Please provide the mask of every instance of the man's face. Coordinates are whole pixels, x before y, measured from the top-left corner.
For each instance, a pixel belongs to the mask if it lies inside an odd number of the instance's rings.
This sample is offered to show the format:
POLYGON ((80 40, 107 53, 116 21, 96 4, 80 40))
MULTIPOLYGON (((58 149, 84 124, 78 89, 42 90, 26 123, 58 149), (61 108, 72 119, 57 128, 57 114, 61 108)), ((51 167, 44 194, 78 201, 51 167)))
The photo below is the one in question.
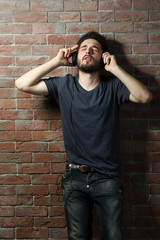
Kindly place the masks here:
POLYGON ((101 70, 102 53, 102 49, 101 45, 97 40, 93 39, 88 39, 84 41, 80 45, 77 58, 77 65, 80 71, 87 73, 91 73, 96 72, 101 70))

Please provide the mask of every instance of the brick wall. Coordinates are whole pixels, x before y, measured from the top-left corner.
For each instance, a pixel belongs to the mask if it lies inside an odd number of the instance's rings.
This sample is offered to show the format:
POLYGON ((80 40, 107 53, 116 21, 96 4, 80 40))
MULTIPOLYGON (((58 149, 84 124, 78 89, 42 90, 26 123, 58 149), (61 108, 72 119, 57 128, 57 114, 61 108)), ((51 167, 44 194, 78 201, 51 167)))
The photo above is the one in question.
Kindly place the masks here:
MULTIPOLYGON (((62 197, 57 194, 57 185, 64 170, 65 155, 61 125, 61 118, 59 110, 56 105, 52 105, 46 98, 32 95, 21 92, 15 88, 14 83, 15 79, 24 73, 38 65, 42 64, 54 57, 58 50, 65 45, 73 46, 82 34, 91 30, 97 31, 105 35, 109 41, 109 49, 112 54, 116 54, 118 63, 150 88, 154 96, 153 101, 149 104, 128 104, 123 107, 121 113, 121 128, 120 135, 121 157, 123 165, 123 174, 125 194, 125 201, 123 225, 125 240, 132 239, 159 239, 160 233, 160 132, 160 96, 159 92, 160 82, 159 54, 160 50, 160 37, 159 33, 160 25, 160 0, 108 0, 104 1, 98 0, 61 1, 47 0, 20 0, 14 1, 1 0, 0 5, 0 130, 0 231, 0 239, 67 239, 62 197)), ((63 75, 67 73, 76 73, 76 69, 68 68, 59 68, 49 75, 63 75)), ((98 223, 95 213, 94 224, 94 239, 99 239, 98 223)))

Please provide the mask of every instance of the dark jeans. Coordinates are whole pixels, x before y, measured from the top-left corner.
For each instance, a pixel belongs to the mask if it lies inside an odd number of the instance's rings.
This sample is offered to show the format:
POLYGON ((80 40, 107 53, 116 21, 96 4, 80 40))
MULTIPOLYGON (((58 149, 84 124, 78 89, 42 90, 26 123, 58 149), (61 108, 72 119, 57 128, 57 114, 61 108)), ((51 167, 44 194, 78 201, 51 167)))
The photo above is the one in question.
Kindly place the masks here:
POLYGON ((122 215, 123 197, 123 188, 122 183, 120 178, 101 174, 93 172, 89 173, 84 173, 75 170, 71 171, 66 169, 62 182, 63 198, 64 198, 66 219, 68 232, 68 240, 92 240, 92 213, 93 205, 95 205, 98 215, 100 224, 101 232, 101 240, 122 240, 123 238, 121 228, 122 215))

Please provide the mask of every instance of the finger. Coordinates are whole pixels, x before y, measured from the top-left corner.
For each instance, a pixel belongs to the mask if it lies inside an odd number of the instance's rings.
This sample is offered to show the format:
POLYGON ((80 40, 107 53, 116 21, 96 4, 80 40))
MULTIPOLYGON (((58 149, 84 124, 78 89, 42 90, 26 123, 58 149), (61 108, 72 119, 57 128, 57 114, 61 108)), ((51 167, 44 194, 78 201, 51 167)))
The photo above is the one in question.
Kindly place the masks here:
POLYGON ((64 57, 66 57, 66 58, 70 56, 70 52, 71 52, 70 48, 66 48, 65 50, 64 57))
POLYGON ((71 52, 74 52, 78 49, 79 45, 76 45, 71 48, 71 52))
POLYGON ((102 57, 110 56, 110 53, 108 52, 104 52, 102 55, 102 57))

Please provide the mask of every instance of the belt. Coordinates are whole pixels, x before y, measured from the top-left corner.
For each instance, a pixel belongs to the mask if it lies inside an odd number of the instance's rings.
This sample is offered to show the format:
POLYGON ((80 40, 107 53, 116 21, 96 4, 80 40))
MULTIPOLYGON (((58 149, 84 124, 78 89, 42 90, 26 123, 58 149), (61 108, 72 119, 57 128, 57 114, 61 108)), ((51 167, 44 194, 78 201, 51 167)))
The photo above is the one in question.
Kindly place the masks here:
POLYGON ((93 172, 94 172, 94 169, 91 167, 87 165, 79 165, 71 163, 72 164, 66 165, 66 167, 67 169, 72 170, 78 170, 84 173, 93 172))

